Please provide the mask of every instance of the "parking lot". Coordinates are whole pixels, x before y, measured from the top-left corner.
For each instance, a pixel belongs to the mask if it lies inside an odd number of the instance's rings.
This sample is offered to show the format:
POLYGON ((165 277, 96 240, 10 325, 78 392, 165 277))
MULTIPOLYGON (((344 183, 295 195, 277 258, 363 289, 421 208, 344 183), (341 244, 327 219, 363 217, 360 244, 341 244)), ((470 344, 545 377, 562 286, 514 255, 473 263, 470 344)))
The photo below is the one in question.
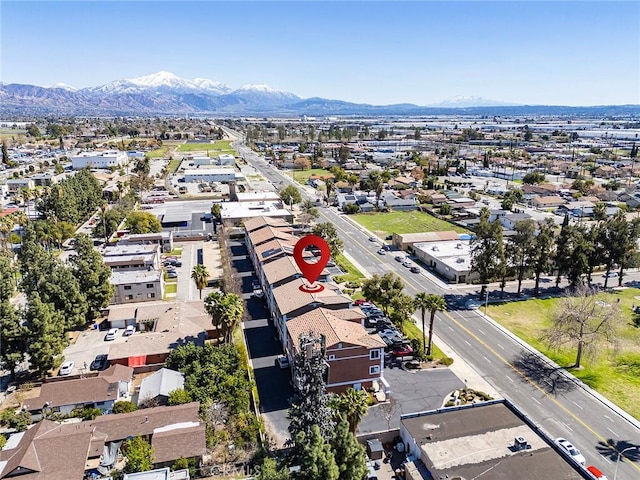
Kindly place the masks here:
POLYGON ((98 354, 107 354, 111 345, 126 342, 130 337, 124 336, 124 328, 119 330, 114 340, 110 341, 105 341, 106 331, 91 328, 79 333, 75 339, 75 341, 64 350, 65 361, 73 361, 75 365, 69 375, 76 375, 88 373, 91 363, 98 354))

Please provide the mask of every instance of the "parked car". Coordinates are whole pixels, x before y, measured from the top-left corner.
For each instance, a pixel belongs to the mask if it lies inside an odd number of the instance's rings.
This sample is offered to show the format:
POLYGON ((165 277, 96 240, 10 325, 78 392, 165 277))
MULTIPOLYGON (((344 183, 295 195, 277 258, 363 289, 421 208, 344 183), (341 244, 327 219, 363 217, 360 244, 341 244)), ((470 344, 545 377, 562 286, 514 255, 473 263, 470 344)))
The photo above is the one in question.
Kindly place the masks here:
POLYGON ((596 480, 608 480, 606 476, 597 468, 594 466, 589 466, 588 465, 587 470, 596 480))
POLYGON ((611 271, 602 275, 603 277, 612 278, 618 277, 618 272, 611 271))
POLYGON ((119 329, 117 328, 113 328, 109 329, 104 339, 106 341, 111 341, 116 339, 119 329))
POLYGON ((124 336, 129 336, 134 334, 136 330, 136 329, 135 325, 128 325, 125 329, 123 333, 124 336))
POLYGON ((181 267, 182 266, 182 262, 180 260, 176 260, 174 265, 177 267, 181 267))
POLYGON ((174 271, 170 272, 168 272, 168 278, 177 278, 178 276, 176 272, 174 271))
POLYGON ((402 357, 406 356, 413 355, 413 350, 411 346, 409 345, 401 345, 403 346, 393 348, 391 352, 391 355, 395 357, 402 357))
POLYGON ((275 364, 276 362, 276 365, 283 369, 288 368, 290 367, 290 363, 288 357, 285 355, 279 355, 276 359, 275 364))
POLYGON ((358 299, 353 302, 355 306, 360 306, 367 303, 373 305, 369 300, 365 299, 358 299))
POLYGON ((568 455, 573 458, 576 462, 584 466, 586 462, 585 458, 577 448, 571 443, 567 440, 561 437, 556 438, 555 442, 560 448, 562 450, 568 455))
POLYGON ((105 354, 98 354, 92 362, 90 366, 90 370, 102 370, 106 367, 108 358, 109 357, 105 354))
POLYGON ((75 364, 74 361, 65 361, 62 365, 59 371, 59 375, 62 376, 70 375, 71 374, 75 364))

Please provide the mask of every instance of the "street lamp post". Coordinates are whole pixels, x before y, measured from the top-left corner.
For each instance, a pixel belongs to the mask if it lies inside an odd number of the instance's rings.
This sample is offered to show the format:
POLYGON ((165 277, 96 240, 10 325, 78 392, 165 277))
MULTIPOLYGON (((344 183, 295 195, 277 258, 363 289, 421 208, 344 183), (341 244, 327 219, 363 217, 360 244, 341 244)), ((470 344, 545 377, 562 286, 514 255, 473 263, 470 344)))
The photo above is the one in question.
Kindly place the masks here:
POLYGON ((639 447, 635 446, 632 446, 618 452, 616 463, 616 466, 614 474, 614 480, 618 479, 617 478, 618 467, 619 465, 620 459, 623 454, 628 451, 634 450, 638 451, 639 447))

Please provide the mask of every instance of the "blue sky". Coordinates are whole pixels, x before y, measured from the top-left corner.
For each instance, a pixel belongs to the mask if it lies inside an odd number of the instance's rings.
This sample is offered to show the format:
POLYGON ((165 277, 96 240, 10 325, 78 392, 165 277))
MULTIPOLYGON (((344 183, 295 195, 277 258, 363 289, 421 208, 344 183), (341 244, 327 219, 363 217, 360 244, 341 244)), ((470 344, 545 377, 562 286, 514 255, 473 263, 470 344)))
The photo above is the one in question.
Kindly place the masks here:
POLYGON ((400 103, 433 104, 457 95, 475 96, 508 102, 535 104, 587 105, 640 103, 640 2, 569 1, 467 2, 386 1, 326 2, 300 1, 278 2, 100 1, 42 2, 3 0, 0 5, 0 80, 5 83, 25 83, 45 86, 63 82, 79 88, 166 70, 189 80, 197 77, 220 81, 234 88, 249 83, 261 83, 308 98, 316 96, 361 103, 382 104, 400 103))

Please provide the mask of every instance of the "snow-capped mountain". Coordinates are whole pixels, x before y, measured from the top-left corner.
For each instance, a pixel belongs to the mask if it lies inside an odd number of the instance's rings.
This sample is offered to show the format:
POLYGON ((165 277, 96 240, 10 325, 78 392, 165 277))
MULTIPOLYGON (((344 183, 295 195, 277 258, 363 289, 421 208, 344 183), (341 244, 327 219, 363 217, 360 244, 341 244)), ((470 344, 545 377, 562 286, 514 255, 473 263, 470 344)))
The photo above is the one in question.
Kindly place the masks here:
POLYGON ((246 84, 231 92, 230 94, 248 101, 267 103, 265 104, 273 104, 290 103, 299 101, 302 98, 292 93, 276 90, 264 84, 246 84))
POLYGON ((124 94, 139 93, 147 91, 182 93, 204 93, 212 95, 222 95, 230 92, 232 90, 223 83, 201 78, 197 78, 193 81, 181 78, 171 72, 163 71, 148 75, 129 79, 119 80, 97 87, 92 87, 88 89, 93 92, 114 94, 112 93, 124 94))
POLYGON ((65 83, 59 82, 47 88, 56 88, 65 90, 73 92, 77 91, 78 89, 72 86, 65 83))
POLYGON ((457 95, 449 98, 439 103, 430 105, 435 107, 456 108, 478 107, 501 106, 512 106, 517 104, 488 99, 476 96, 467 96, 457 95))

